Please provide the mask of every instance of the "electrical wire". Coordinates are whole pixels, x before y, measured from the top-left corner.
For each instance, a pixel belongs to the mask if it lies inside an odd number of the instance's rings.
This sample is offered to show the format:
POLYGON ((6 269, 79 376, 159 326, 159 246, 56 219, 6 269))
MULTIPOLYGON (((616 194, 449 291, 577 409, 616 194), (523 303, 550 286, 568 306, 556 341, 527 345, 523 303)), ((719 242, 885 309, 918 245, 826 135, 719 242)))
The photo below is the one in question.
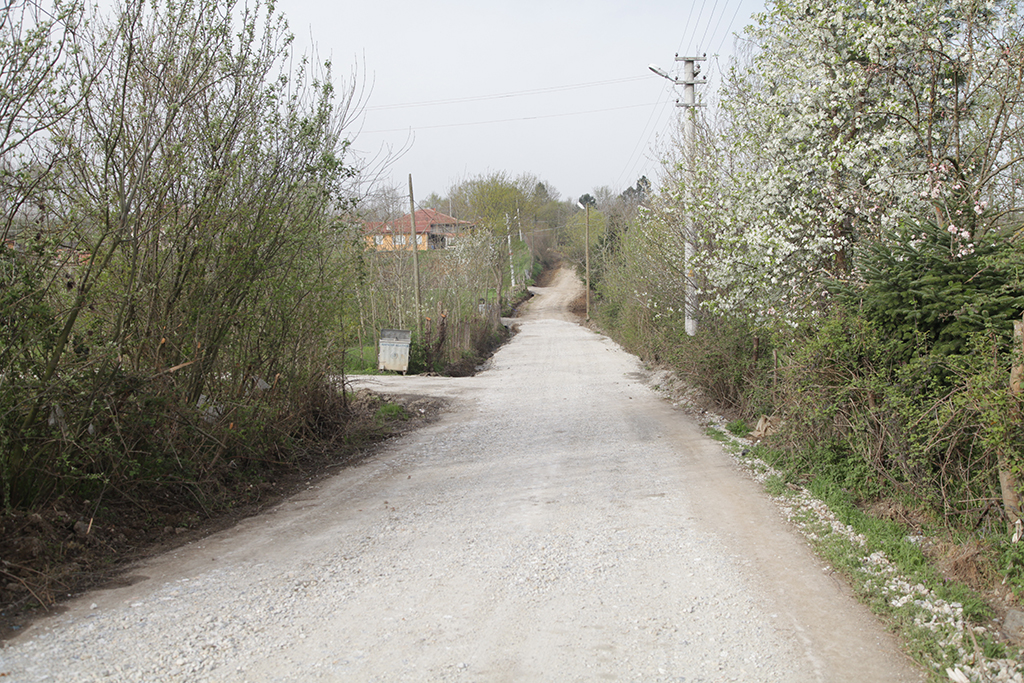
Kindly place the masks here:
MULTIPOLYGON (((657 102, 575 112, 469 122, 363 131, 364 134, 373 134, 421 130, 465 127, 584 115, 650 106, 651 111, 634 147, 616 183, 620 184, 639 168, 646 172, 655 161, 650 154, 654 140, 673 124, 673 118, 663 123, 666 112, 672 112, 672 97, 657 102)), ((625 78, 486 95, 374 106, 367 107, 366 111, 377 111, 421 107, 438 106, 539 95, 636 81, 649 76, 637 76, 625 78)), ((689 39, 693 51, 698 50, 693 41, 700 35, 702 44, 707 42, 709 34, 715 37, 729 8, 727 0, 719 13, 720 0, 715 0, 705 23, 701 22, 708 0, 702 0, 696 21, 690 22, 680 41, 678 54, 689 39), (704 23, 703 32, 699 28, 704 23)), ((744 2, 738 0, 727 29, 715 54, 720 53, 729 37, 744 2)), ((720 64, 716 61, 709 70, 722 73, 720 64)), ((673 89, 669 85, 665 93, 672 93, 673 89)))
MULTIPOLYGON (((702 0, 701 6, 695 21, 690 24, 693 28, 692 32, 690 32, 690 38, 691 44, 696 35, 697 28, 700 24, 704 9, 706 5, 706 0, 702 0)), ((684 36, 680 43, 677 53, 681 52, 684 44, 686 43, 686 35, 684 32, 684 36)))
POLYGON ((396 128, 367 131, 363 131, 364 134, 374 134, 406 131, 411 130, 422 130, 484 125, 565 117, 583 115, 652 106, 652 103, 625 105, 624 106, 576 112, 531 116, 523 117, 470 122, 443 124, 424 126, 411 126, 404 128, 396 128))
POLYGON ((737 6, 736 11, 735 11, 717 52, 719 55, 724 47, 725 42, 732 33, 732 28, 734 24, 739 13, 739 11, 742 6, 742 1, 737 6))
MULTIPOLYGON (((716 9, 717 9, 719 0, 715 0, 715 2, 711 9, 711 13, 700 42, 694 49, 699 50, 702 44, 706 49, 707 43, 707 36, 711 26, 711 18, 715 16, 716 9)), ((720 24, 722 15, 720 13, 719 19, 715 26, 716 31, 719 24, 720 24)))
MULTIPOLYGON (((665 131, 665 126, 674 125, 670 122, 660 126, 666 108, 663 105, 657 119, 658 123, 648 134, 650 118, 617 180, 617 184, 621 184, 624 177, 630 177, 645 158, 644 154, 637 155, 637 150, 641 148, 648 151, 659 134, 665 131)), ((729 5, 727 1, 719 11, 719 0, 715 0, 701 37, 701 43, 706 44, 709 34, 716 37, 723 18, 728 15, 729 5), (711 25, 716 13, 718 18, 714 22, 714 29, 711 31, 711 25)), ((711 52, 714 55, 720 54, 731 33, 739 13, 743 6, 745 0, 737 0, 731 19, 719 45, 717 52, 711 52)), ((704 0, 699 11, 697 20, 691 24, 692 30, 684 33, 679 45, 680 52, 688 37, 692 40, 696 38, 706 3, 704 0)), ((709 82, 714 81, 715 76, 724 74, 720 62, 715 58, 708 68, 709 82)), ((642 170, 648 170, 652 161, 648 155, 646 164, 642 170)), ((694 46, 694 53, 699 48, 694 46)))
MULTIPOLYGON (((665 105, 672 100, 669 100, 665 103, 660 103, 660 110, 653 110, 636 144, 616 182, 619 184, 623 182, 623 178, 634 172, 644 158, 644 154, 637 154, 638 150, 642 148, 646 149, 650 147, 652 139, 658 135, 659 131, 664 127, 660 125, 667 108, 665 105), (658 113, 657 121, 653 129, 648 133, 651 120, 656 112, 658 113)), ((706 5, 706 0, 703 0, 696 21, 690 24, 693 28, 692 32, 684 32, 676 52, 678 56, 687 40, 687 34, 691 39, 696 37, 696 28, 700 23, 700 19, 706 5)), ((715 0, 715 7, 717 7, 718 0, 715 0)))
MULTIPOLYGON (((623 169, 616 180, 616 186, 620 186, 624 182, 624 178, 629 178, 643 158, 645 149, 650 146, 650 139, 660 128, 660 123, 666 108, 666 103, 671 103, 671 97, 664 102, 659 101, 652 109, 647 121, 639 136, 637 142, 629 156, 623 169), (650 124, 654 118, 657 113, 657 117, 653 129, 650 124), (647 132, 651 127, 651 134, 647 132)), ((673 88, 667 87, 665 93, 674 93, 673 88)))
POLYGON ((609 80, 561 86, 555 86, 515 92, 498 94, 464 97, 439 100, 371 106, 366 107, 366 111, 375 111, 416 107, 444 105, 519 97, 567 91, 592 87, 632 82, 648 78, 644 76, 635 76, 609 80))

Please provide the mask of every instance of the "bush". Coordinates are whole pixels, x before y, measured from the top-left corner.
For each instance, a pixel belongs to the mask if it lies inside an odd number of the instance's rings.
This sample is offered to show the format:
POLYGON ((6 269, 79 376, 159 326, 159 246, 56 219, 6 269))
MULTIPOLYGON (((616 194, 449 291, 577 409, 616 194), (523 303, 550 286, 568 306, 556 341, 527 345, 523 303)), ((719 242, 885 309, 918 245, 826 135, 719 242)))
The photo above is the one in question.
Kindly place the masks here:
POLYGON ((1008 392, 1009 359, 994 352, 992 338, 980 336, 966 342, 963 354, 943 355, 933 350, 902 361, 904 340, 884 337, 871 323, 838 308, 800 347, 785 375, 786 427, 778 442, 797 451, 812 453, 822 462, 807 464, 809 472, 823 466, 857 473, 850 485, 868 499, 888 488, 914 497, 943 518, 972 526, 999 529, 1002 521, 988 501, 999 500, 998 453, 1007 454, 1019 468, 1024 439, 1019 419, 1022 401, 1008 392), (822 444, 831 444, 827 456, 819 450, 822 444))
POLYGON ((874 325, 880 334, 895 342, 896 357, 904 362, 923 354, 946 356, 966 353, 973 337, 980 333, 990 335, 1002 353, 1008 350, 1012 339, 1013 323, 1024 310, 1024 285, 1017 274, 1021 265, 1021 255, 1011 240, 995 235, 974 241, 953 235, 929 221, 903 227, 885 239, 871 242, 861 252, 863 284, 859 286, 836 286, 839 301, 874 325))
POLYGON ((723 407, 736 412, 742 416, 755 419, 761 415, 774 413, 772 394, 774 371, 771 338, 740 318, 709 317, 703 319, 695 337, 688 337, 683 330, 681 320, 677 333, 677 347, 671 355, 672 364, 700 388, 704 396, 723 407))

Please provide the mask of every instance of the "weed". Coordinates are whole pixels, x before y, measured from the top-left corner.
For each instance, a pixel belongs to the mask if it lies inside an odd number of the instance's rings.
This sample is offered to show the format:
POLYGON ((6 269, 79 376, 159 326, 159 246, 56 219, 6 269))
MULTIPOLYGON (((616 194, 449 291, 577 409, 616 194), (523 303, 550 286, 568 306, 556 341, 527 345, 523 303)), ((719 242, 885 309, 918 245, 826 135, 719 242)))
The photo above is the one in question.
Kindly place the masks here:
POLYGON ((379 374, 377 367, 377 351, 375 347, 371 345, 352 347, 346 350, 344 358, 344 364, 345 372, 349 374, 357 374, 368 375, 379 374))
POLYGON ((707 427, 705 430, 706 435, 712 439, 719 442, 723 442, 727 441, 728 437, 726 433, 714 427, 707 427))
POLYGON ((999 568, 1005 577, 1006 583, 1019 599, 1024 599, 1024 542, 1013 543, 1008 537, 998 545, 998 558, 999 568))
POLYGON ((778 497, 785 495, 788 490, 784 481, 781 476, 777 474, 773 474, 766 479, 764 483, 765 490, 771 495, 778 497))
POLYGON ((374 415, 374 421, 381 425, 391 421, 408 419, 409 415, 405 408, 400 405, 392 403, 386 403, 377 409, 374 415))
POLYGON ((744 419, 738 419, 728 424, 726 428, 729 432, 738 437, 743 438, 747 436, 751 431, 751 429, 744 419))

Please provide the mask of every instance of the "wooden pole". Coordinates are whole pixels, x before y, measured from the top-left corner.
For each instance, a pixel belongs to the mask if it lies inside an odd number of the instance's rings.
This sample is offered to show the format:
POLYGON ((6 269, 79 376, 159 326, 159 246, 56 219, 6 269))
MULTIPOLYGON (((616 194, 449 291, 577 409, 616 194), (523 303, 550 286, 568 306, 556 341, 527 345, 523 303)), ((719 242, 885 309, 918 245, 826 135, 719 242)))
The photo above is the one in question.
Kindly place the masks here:
POLYGON ((420 281, 418 267, 418 250, 416 230, 415 207, 413 192, 413 182, 412 175, 409 173, 410 216, 410 226, 412 244, 413 264, 414 289, 415 295, 415 314, 417 337, 422 341, 421 300, 420 281))
POLYGON ((586 298, 586 320, 590 321, 590 245, 589 241, 590 229, 590 206, 589 202, 586 206, 585 250, 586 298))

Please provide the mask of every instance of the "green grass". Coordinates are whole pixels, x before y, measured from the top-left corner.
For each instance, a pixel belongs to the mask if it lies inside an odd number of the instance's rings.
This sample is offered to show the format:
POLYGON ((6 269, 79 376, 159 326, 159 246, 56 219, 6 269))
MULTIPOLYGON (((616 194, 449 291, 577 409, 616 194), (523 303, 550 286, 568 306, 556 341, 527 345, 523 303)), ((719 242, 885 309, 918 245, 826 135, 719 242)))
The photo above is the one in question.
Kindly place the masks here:
POLYGON ((706 435, 712 439, 719 442, 725 442, 729 439, 726 433, 714 427, 707 427, 705 430, 706 435))
POLYGON ((810 489, 816 496, 826 502, 840 520, 865 536, 869 552, 880 550, 897 566, 901 573, 913 582, 922 584, 933 590, 937 596, 947 601, 962 604, 966 618, 979 624, 992 616, 992 611, 980 595, 962 583, 945 579, 931 563, 918 544, 908 540, 907 529, 896 521, 872 517, 850 503, 846 495, 836 496, 831 489, 823 489, 816 480, 811 482, 810 489))
MULTIPOLYGON (((862 544, 839 532, 809 509, 800 510, 793 517, 809 537, 818 554, 849 581, 860 600, 888 621, 901 638, 908 654, 926 666, 934 680, 947 680, 945 668, 959 666, 961 656, 951 641, 955 632, 947 627, 941 627, 938 633, 924 626, 932 617, 930 612, 913 600, 893 605, 896 595, 886 592, 884 581, 868 561, 872 553, 882 552, 900 576, 910 584, 923 586, 936 598, 962 607, 964 617, 969 623, 982 624, 992 616, 992 610, 979 594, 965 584, 944 577, 918 544, 908 538, 908 529, 896 521, 873 517, 858 506, 853 484, 861 473, 843 466, 855 463, 823 453, 792 455, 757 446, 751 456, 781 470, 764 481, 765 490, 773 496, 792 495, 787 483, 803 483, 810 494, 827 504, 838 521, 848 526, 864 540, 862 544)), ((990 633, 965 634, 961 647, 970 653, 976 647, 989 658, 1013 658, 1013 654, 990 633)))
POLYGON ((374 416, 375 421, 379 424, 392 421, 408 419, 409 415, 405 409, 400 405, 392 403, 385 403, 376 410, 374 416))
MULTIPOLYGON (((783 472, 782 478, 787 481, 802 482, 813 496, 826 503, 837 519, 865 537, 867 554, 881 550, 912 583, 920 583, 933 589, 937 596, 948 601, 962 604, 967 617, 977 623, 991 616, 989 608, 979 595, 963 584, 945 580, 925 555, 918 544, 908 540, 908 530, 897 521, 873 517, 858 506, 859 499, 853 494, 868 487, 858 486, 863 476, 862 464, 851 459, 829 458, 824 452, 794 457, 762 447, 756 447, 754 454, 783 472)), ((851 560, 857 564, 862 559, 859 555, 851 560)))
POLYGON ((1006 583, 1018 598, 1024 600, 1024 543, 1020 542, 1014 543, 1007 537, 999 543, 997 547, 999 567, 1005 578, 1006 583))
POLYGON ((742 438, 747 436, 752 430, 742 418, 729 423, 726 427, 727 430, 734 435, 742 438))
MULTIPOLYGON (((901 606, 893 603, 894 596, 887 593, 878 576, 867 569, 866 558, 877 549, 884 550, 888 559, 895 564, 900 574, 912 584, 919 583, 947 602, 961 604, 967 619, 977 622, 989 614, 988 608, 966 587, 944 582, 937 572, 929 570, 922 564, 920 549, 905 540, 897 541, 891 530, 877 524, 850 525, 867 537, 866 547, 858 544, 824 524, 813 513, 807 512, 802 518, 806 530, 814 534, 812 542, 818 554, 849 581, 861 602, 888 621, 901 638, 906 653, 925 666, 934 681, 949 680, 944 674, 946 667, 956 667, 962 660, 955 646, 948 643, 949 633, 938 633, 922 625, 931 619, 931 613, 912 599, 901 606)), ((974 636, 979 648, 989 656, 1006 657, 1005 648, 988 633, 974 636)))
POLYGON ((765 480, 764 485, 765 490, 772 496, 782 496, 789 493, 784 480, 780 475, 775 474, 770 476, 765 480))
POLYGON ((377 348, 373 345, 349 347, 346 351, 345 358, 345 372, 349 374, 377 374, 377 348))

